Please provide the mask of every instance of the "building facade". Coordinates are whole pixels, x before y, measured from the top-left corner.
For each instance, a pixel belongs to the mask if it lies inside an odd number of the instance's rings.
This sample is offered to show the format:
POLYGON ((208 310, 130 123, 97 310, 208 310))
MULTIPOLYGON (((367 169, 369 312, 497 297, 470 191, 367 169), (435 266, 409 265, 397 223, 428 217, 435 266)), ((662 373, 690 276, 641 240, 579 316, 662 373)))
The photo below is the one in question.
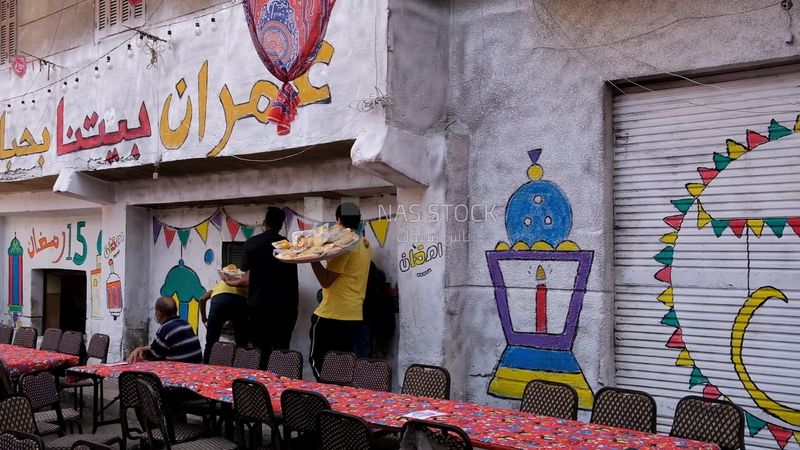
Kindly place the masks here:
MULTIPOLYGON (((796 244, 800 231, 800 182, 795 141, 799 109, 796 11, 789 2, 630 2, 355 0, 335 4, 324 42, 308 74, 294 81, 300 107, 289 134, 280 136, 265 114, 282 85, 266 71, 251 42, 240 2, 109 1, 3 2, 2 26, 13 27, 14 38, 0 36, 0 62, 4 62, 0 160, 0 232, 9 257, 0 264, 8 297, 4 321, 39 326, 73 323, 111 335, 116 359, 155 333, 151 302, 159 295, 174 297, 203 338, 196 298, 216 281, 217 269, 235 255, 237 243, 258 232, 267 204, 285 208, 287 233, 328 221, 341 198, 356 198, 362 207, 364 236, 373 245, 375 261, 399 291, 398 333, 391 352, 397 380, 411 362, 442 365, 451 370, 453 398, 515 407, 526 381, 543 378, 575 386, 585 416, 598 389, 611 385, 644 390, 657 398, 660 431, 667 432, 677 399, 690 394, 729 399, 746 410, 748 447, 800 449, 800 364, 791 352, 800 345, 796 244), (22 77, 13 73, 14 57, 22 54, 28 63, 22 77)), ((301 306, 292 346, 307 354, 309 318, 319 289, 308 267, 300 266, 301 306)))

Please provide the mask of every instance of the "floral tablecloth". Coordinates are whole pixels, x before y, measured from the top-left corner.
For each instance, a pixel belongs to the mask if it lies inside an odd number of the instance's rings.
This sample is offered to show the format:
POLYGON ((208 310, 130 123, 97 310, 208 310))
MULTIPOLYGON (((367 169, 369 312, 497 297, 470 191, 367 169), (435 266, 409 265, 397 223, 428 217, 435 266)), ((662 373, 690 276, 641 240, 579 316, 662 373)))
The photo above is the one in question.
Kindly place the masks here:
POLYGON ((12 377, 15 378, 23 374, 40 370, 45 370, 57 367, 66 366, 73 366, 79 364, 79 358, 76 356, 54 352, 34 349, 5 344, 0 344, 0 360, 4 361, 12 377))
POLYGON ((517 411, 448 400, 439 400, 296 380, 280 377, 265 371, 159 361, 130 364, 123 363, 75 367, 68 370, 74 376, 91 376, 116 379, 122 371, 133 370, 152 372, 158 375, 164 386, 187 388, 207 398, 232 403, 232 381, 237 378, 247 378, 264 384, 270 392, 275 411, 280 412, 280 393, 288 388, 316 391, 326 397, 334 410, 356 415, 375 425, 391 428, 401 428, 405 420, 403 416, 415 411, 431 410, 446 414, 431 419, 460 427, 468 434, 476 446, 489 449, 535 449, 548 448, 589 449, 716 449, 716 445, 568 420, 537 416, 517 411))

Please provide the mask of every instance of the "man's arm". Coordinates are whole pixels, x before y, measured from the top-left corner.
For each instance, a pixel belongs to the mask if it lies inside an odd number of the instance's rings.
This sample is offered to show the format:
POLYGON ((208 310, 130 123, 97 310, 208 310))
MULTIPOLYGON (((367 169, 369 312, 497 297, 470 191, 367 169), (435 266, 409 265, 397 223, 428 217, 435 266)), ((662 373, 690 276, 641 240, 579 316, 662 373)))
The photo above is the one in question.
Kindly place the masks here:
POLYGON ((161 360, 165 358, 169 350, 169 347, 164 339, 157 333, 151 345, 147 347, 145 351, 142 352, 142 357, 146 359, 157 360, 161 360))
POLYGON ((209 300, 211 296, 213 291, 209 290, 198 300, 202 323, 206 326, 208 320, 206 310, 206 304, 208 300, 209 300))
POLYGON ((311 266, 315 276, 320 284, 322 288, 329 288, 340 275, 340 273, 334 272, 327 269, 319 262, 312 262, 311 266))
POLYGON ((133 350, 129 356, 126 360, 127 362, 132 363, 138 362, 142 360, 145 352, 147 352, 150 350, 150 346, 142 346, 144 347, 139 347, 133 350))

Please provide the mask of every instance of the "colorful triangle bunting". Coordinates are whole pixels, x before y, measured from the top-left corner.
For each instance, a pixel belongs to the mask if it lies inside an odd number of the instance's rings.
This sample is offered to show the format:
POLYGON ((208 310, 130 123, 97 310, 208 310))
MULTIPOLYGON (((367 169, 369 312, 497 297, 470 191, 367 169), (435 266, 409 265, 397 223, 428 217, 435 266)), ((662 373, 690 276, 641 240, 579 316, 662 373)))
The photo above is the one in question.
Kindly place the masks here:
POLYGON ((737 238, 741 238, 742 235, 747 222, 746 220, 742 219, 738 219, 729 221, 729 226, 737 238))
POLYGON ((667 348, 680 349, 685 349, 686 347, 684 342, 682 338, 682 330, 678 327, 668 341, 666 345, 667 348))
POLYGON ((772 434, 781 449, 785 448, 792 434, 790 430, 768 422, 767 427, 772 434))
POLYGON ((714 219, 712 217, 711 224, 713 229, 716 236, 719 237, 723 234, 724 230, 728 227, 729 223, 730 222, 726 220, 722 220, 714 219))
POLYGON ((666 266, 672 265, 674 252, 674 247, 668 246, 661 250, 658 254, 653 257, 658 262, 666 266))
POLYGON ((669 287, 660 294, 660 295, 656 298, 666 306, 672 308, 674 303, 673 302, 674 299, 673 294, 673 288, 669 287))
POLYGON ((254 233, 254 227, 243 225, 241 227, 242 232, 245 237, 245 239, 250 239, 254 233))
POLYGON ((747 130, 747 145, 750 151, 765 143, 770 141, 768 138, 762 135, 751 130, 747 130))
POLYGON ((673 245, 675 244, 677 240, 678 234, 677 232, 672 232, 662 236, 659 241, 665 244, 673 245))
POLYGON ((680 212, 685 214, 693 204, 695 200, 694 198, 684 198, 686 199, 671 200, 671 202, 680 212))
POLYGON ((221 231, 222 223, 223 213, 222 209, 218 209, 212 216, 210 220, 210 222, 216 229, 221 231))
POLYGON ((796 431, 798 432, 794 432, 794 436, 795 440, 799 445, 800 443, 800 431, 796 431))
POLYGON ((671 266, 667 266, 658 271, 655 275, 655 279, 662 282, 669 284, 671 283, 671 266))
POLYGON ((718 169, 702 168, 702 167, 697 169, 702 179, 704 184, 708 185, 719 173, 718 169))
POLYGON ((690 385, 689 383, 690 388, 703 384, 707 384, 709 380, 704 376, 699 368, 694 367, 691 374, 690 379, 690 385))
POLYGON ((204 243, 206 243, 207 239, 210 220, 206 220, 200 224, 193 228, 195 229, 195 230, 201 238, 204 243))
POLYGON ((678 319, 674 309, 670 309, 662 318, 661 323, 662 324, 675 327, 676 328, 680 327, 678 319))
POLYGON ((189 238, 191 234, 191 228, 186 228, 184 229, 178 229, 177 232, 179 240, 180 240, 181 246, 185 248, 187 246, 189 238))
POLYGON ((690 355, 688 350, 683 349, 679 354, 675 362, 676 366, 689 367, 694 367, 694 362, 690 355))
POLYGON ((370 227, 377 240, 380 247, 384 247, 387 238, 389 225, 389 219, 385 218, 381 219, 376 219, 369 221, 370 227))
POLYGON ((770 141, 778 139, 792 134, 792 131, 785 127, 779 123, 774 119, 772 119, 768 129, 768 138, 770 141))
POLYGON ((286 231, 287 235, 289 232, 289 230, 293 221, 294 215, 295 215, 293 210, 287 207, 284 207, 284 213, 285 215, 284 224, 286 231))
POLYGON ((670 216, 663 219, 665 223, 671 227, 676 230, 680 230, 683 221, 685 217, 684 213, 678 215, 670 216))
POLYGON ((169 249, 174 239, 176 233, 175 229, 167 226, 162 227, 164 231, 165 241, 167 246, 169 249))
POLYGON ((701 229, 708 225, 711 221, 711 216, 707 213, 698 201, 698 210, 697 229, 701 229))
POLYGON ((704 398, 711 399, 715 399, 720 398, 721 394, 717 387, 711 384, 707 384, 704 388, 703 390, 703 394, 704 398))
POLYGON ((743 145, 736 142, 730 139, 727 139, 726 143, 728 155, 730 159, 736 159, 748 151, 748 148, 744 147, 743 145))
MULTIPOLYGON (((800 115, 798 115, 796 119, 796 122, 793 128, 794 133, 795 132, 799 132, 800 130, 800 115)), ((798 443, 800 443, 800 439, 799 438, 798 443)))
POLYGON ((787 218, 771 218, 763 220, 772 231, 776 237, 781 238, 783 234, 784 229, 787 223, 787 218))
POLYGON ((800 217, 795 217, 793 218, 789 218, 788 217, 787 222, 798 237, 800 237, 800 217))
POLYGON ((313 224, 310 224, 299 218, 297 218, 297 221, 299 229, 303 231, 305 230, 309 230, 313 228, 313 224))
POLYGON ((717 171, 721 171, 725 169, 729 164, 732 160, 732 159, 724 155, 715 152, 713 156, 713 160, 715 164, 715 168, 717 171))
POLYGON ((152 222, 153 220, 153 239, 155 245, 157 241, 162 229, 162 224, 159 220, 154 217, 153 216, 152 222))
POLYGON ((239 230, 240 226, 238 222, 229 217, 226 217, 226 222, 230 237, 233 240, 235 240, 239 230))
POLYGON ((745 411, 745 418, 749 436, 752 437, 756 436, 761 430, 767 426, 767 423, 748 412, 745 411))
POLYGON ((686 186, 687 191, 695 198, 699 197, 702 193, 706 186, 705 184, 701 183, 688 183, 686 186))
POLYGON ((756 237, 760 239, 764 225, 764 221, 759 219, 751 219, 747 221, 747 225, 753 232, 756 237))

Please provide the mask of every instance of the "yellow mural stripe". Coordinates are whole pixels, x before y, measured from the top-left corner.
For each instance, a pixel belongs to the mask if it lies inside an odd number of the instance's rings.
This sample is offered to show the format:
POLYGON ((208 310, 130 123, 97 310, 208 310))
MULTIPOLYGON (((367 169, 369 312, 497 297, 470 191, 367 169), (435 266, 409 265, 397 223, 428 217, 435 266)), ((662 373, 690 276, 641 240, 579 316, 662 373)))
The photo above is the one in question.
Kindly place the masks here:
POLYGON ((706 186, 705 184, 701 183, 690 183, 686 185, 686 187, 687 191, 695 198, 699 197, 702 193, 706 186))
POLYGON ((504 396, 514 398, 521 398, 525 387, 528 382, 532 380, 538 380, 555 382, 567 384, 575 388, 579 396, 579 406, 586 409, 591 408, 593 400, 593 394, 583 374, 581 373, 560 373, 554 372, 532 371, 500 367, 496 372, 495 377, 490 385, 490 392, 504 396))
POLYGON ((676 361, 676 366, 685 366, 689 367, 694 366, 694 362, 689 353, 687 349, 683 349, 679 354, 676 361))
POLYGON ((672 232, 667 234, 666 234, 660 238, 660 242, 665 243, 663 244, 673 245, 675 244, 677 240, 678 234, 677 232, 672 232))
POLYGON ((660 294, 657 298, 660 301, 666 306, 671 308, 674 305, 673 300, 673 288, 669 287, 660 294))
POLYGON ((735 160, 748 151, 746 147, 732 140, 727 140, 727 149, 729 157, 735 160))
POLYGON ((797 443, 800 444, 800 431, 796 431, 798 432, 794 432, 794 437, 797 443))
POLYGON ((711 221, 711 216, 707 213, 698 201, 698 210, 697 229, 701 229, 708 225, 711 221))
POLYGON ((775 298, 788 304, 788 298, 782 291, 770 286, 765 286, 757 289, 745 302, 737 314, 731 333, 731 355, 735 370, 743 386, 758 407, 785 422, 795 426, 800 425, 800 410, 789 407, 777 402, 759 388, 748 372, 744 362, 743 353, 743 345, 748 325, 758 309, 771 298, 775 298))
POLYGON ((761 236, 764 225, 764 221, 760 219, 751 219, 747 221, 747 225, 753 232, 757 238, 760 238, 761 236))

